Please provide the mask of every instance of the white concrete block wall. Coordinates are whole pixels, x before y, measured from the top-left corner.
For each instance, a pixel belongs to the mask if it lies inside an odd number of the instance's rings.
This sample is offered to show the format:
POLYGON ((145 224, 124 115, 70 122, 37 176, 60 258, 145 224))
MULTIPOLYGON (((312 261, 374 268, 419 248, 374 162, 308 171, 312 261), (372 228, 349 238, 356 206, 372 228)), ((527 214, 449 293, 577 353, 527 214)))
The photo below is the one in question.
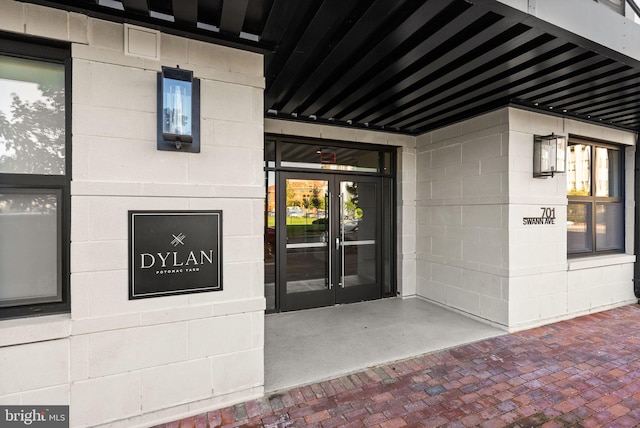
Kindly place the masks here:
POLYGON ((506 108, 417 137, 417 215, 416 219, 417 295, 515 330, 626 303, 633 301, 632 272, 634 232, 633 167, 636 134, 514 108, 506 108), (567 259, 566 226, 566 182, 563 174, 547 179, 533 179, 533 134, 547 135, 553 132, 564 135, 573 134, 628 146, 626 153, 626 254, 606 256, 595 264, 577 259, 567 259), (541 217, 542 207, 555 210, 556 219, 553 225, 523 225, 523 217, 541 217), (593 279, 583 282, 581 272, 587 272, 593 279), (619 274, 602 276, 612 268, 619 274))
POLYGON ((623 304, 634 301, 633 288, 633 224, 634 208, 633 157, 636 141, 635 134, 555 116, 551 116, 510 107, 509 117, 509 328, 520 329, 623 304), (628 146, 625 156, 626 166, 626 254, 599 257, 567 258, 566 229, 567 204, 566 191, 566 175, 559 174, 552 178, 538 179, 532 177, 533 149, 533 136, 553 133, 564 135, 576 135, 628 146), (554 225, 523 225, 523 217, 541 217, 543 207, 555 210, 556 219, 554 225))
MULTIPOLYGON (((262 56, 165 34, 145 34, 144 46, 125 46, 124 26, 72 13, 6 0, 0 0, 0 30, 72 42, 72 143, 71 314, 48 317, 0 321, 0 402, 6 404, 71 404, 72 427, 149 425, 260 396, 263 390, 264 305, 263 283, 263 94, 264 84, 262 56), (223 209, 223 291, 128 301, 128 210, 189 210, 223 209), (201 81, 201 154, 156 151, 156 76, 162 65, 191 69, 201 81), (150 53, 149 37, 158 37, 159 58, 126 55, 125 51, 150 53)), ((131 44, 142 39, 128 38, 131 44)))
POLYGON ((492 322, 506 325, 508 321, 506 276, 508 271, 508 229, 507 224, 508 182, 508 166, 507 113, 503 110, 443 128, 417 137, 417 231, 416 238, 417 278, 417 295, 492 322))

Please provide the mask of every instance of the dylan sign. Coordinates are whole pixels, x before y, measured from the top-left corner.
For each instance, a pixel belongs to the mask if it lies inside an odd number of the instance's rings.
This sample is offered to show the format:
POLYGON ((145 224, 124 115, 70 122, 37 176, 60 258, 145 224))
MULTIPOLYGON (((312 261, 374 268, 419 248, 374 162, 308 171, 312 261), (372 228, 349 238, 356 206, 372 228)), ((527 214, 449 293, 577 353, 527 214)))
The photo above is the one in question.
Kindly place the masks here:
POLYGON ((222 290, 222 211, 129 211, 129 299, 136 299, 181 294, 222 290))

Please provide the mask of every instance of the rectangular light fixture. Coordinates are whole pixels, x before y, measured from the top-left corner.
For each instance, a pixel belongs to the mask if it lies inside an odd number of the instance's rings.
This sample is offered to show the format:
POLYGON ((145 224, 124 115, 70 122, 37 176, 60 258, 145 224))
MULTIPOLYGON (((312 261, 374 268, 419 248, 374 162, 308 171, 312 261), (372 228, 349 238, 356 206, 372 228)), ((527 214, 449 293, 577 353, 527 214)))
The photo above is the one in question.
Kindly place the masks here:
POLYGON ((567 140, 565 136, 560 136, 553 133, 550 135, 544 136, 538 135, 534 135, 533 166, 533 177, 538 178, 543 178, 552 177, 557 173, 565 173, 567 140))
POLYGON ((200 79, 194 79, 192 71, 162 66, 162 72, 158 74, 158 92, 157 96, 158 112, 158 150, 181 151, 193 153, 200 153, 200 79))

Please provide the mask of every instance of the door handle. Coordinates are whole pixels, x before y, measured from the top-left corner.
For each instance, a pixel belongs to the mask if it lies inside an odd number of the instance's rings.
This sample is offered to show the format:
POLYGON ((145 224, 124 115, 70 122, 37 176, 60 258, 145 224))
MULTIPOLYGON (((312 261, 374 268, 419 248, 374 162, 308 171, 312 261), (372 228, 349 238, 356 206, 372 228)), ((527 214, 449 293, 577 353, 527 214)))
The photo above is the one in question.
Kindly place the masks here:
POLYGON ((332 253, 330 249, 331 245, 330 244, 331 240, 330 238, 332 222, 331 218, 332 210, 331 196, 331 192, 328 192, 327 196, 327 204, 326 202, 328 220, 327 224, 328 228, 326 231, 326 237, 327 237, 326 241, 328 262, 328 289, 331 290, 333 286, 332 279, 332 253))
POLYGON ((339 284, 341 288, 345 288, 345 257, 344 234, 344 196, 341 192, 339 196, 340 222, 340 237, 336 239, 336 250, 340 249, 341 268, 340 273, 340 279, 339 284))

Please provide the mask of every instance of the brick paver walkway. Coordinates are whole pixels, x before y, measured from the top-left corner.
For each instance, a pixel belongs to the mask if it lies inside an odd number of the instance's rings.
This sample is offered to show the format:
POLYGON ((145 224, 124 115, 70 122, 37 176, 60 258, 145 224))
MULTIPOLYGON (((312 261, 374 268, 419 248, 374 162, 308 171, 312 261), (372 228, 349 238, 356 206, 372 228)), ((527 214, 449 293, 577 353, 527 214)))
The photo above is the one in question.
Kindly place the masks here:
POLYGON ((238 426, 276 428, 305 426, 322 427, 375 427, 390 428, 406 426, 491 427, 623 427, 640 426, 640 307, 635 304, 616 309, 492 339, 365 370, 351 375, 274 394, 264 398, 163 425, 167 428, 238 426))

